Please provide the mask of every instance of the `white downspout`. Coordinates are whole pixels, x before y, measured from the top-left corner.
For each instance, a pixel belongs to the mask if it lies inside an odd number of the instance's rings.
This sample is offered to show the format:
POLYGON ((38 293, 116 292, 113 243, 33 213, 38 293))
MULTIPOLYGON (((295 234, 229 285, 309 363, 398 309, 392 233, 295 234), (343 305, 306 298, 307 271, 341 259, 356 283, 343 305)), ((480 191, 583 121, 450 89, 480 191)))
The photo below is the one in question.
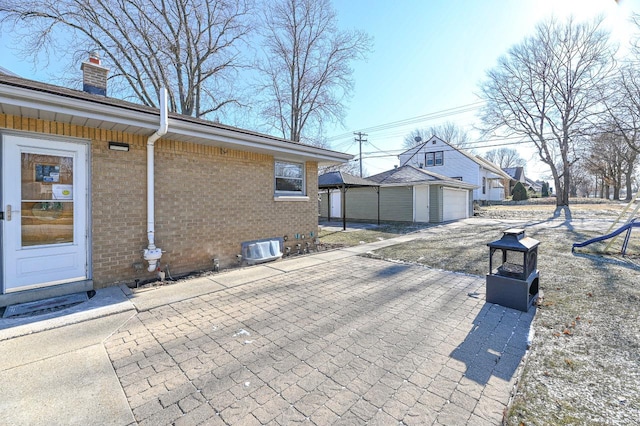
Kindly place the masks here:
POLYGON ((166 88, 161 88, 160 93, 160 124, 158 130, 149 137, 147 143, 147 226, 148 248, 144 250, 144 260, 148 262, 148 271, 152 272, 156 270, 160 259, 162 255, 161 249, 155 246, 155 228, 154 213, 155 209, 154 188, 155 183, 154 178, 154 143, 168 132, 168 117, 167 94, 166 88))

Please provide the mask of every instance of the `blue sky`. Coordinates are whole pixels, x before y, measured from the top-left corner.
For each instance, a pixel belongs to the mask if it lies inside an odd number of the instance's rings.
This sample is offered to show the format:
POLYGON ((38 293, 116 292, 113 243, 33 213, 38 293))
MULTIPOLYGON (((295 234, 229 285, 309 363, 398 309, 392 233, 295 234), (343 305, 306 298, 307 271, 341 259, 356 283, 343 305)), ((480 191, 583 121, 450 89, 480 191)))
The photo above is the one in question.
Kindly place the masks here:
MULTIPOLYGON (((600 14, 605 17, 604 25, 612 30, 614 39, 626 47, 633 27, 628 21, 632 11, 640 12, 640 0, 557 0, 415 0, 379 1, 352 0, 334 2, 342 26, 362 29, 374 36, 374 51, 367 62, 359 63, 354 68, 356 85, 345 122, 346 128, 336 127, 327 132, 334 148, 357 155, 358 149, 351 132, 366 131, 370 143, 363 146, 365 170, 371 175, 389 169, 398 163, 397 157, 380 155, 395 154, 401 150, 403 137, 415 128, 427 128, 450 121, 470 129, 477 120, 477 109, 468 112, 435 119, 416 119, 406 126, 388 126, 386 130, 370 131, 366 129, 477 103, 478 84, 510 47, 532 34, 536 23, 551 16, 562 19, 572 15, 579 20, 592 19, 600 14)), ((537 178, 545 175, 544 166, 534 160, 533 149, 524 145, 511 146, 518 149, 528 162, 527 175, 537 178)), ((479 143, 475 144, 481 154, 491 143, 479 143)))
MULTIPOLYGON (((470 130, 476 122, 478 85, 486 73, 509 48, 533 33, 536 23, 551 16, 562 19, 572 15, 579 20, 592 19, 599 15, 605 16, 605 26, 613 31, 613 37, 624 49, 634 29, 628 21, 632 12, 640 12, 640 0, 504 0, 333 0, 341 27, 362 29, 374 37, 374 49, 367 61, 354 64, 355 91, 348 103, 345 127, 329 126, 326 131, 333 149, 356 154, 358 150, 352 132, 362 131, 368 134, 368 143, 363 145, 365 170, 370 175, 389 169, 399 163, 396 156, 401 150, 404 136, 416 128, 424 128, 450 121, 470 130), (469 105, 466 113, 430 118, 432 114, 469 105), (405 125, 393 124, 398 122, 409 122, 405 125)), ((4 32, 0 40, 0 65, 26 78, 52 82, 56 76, 45 68, 34 70, 30 63, 20 60, 8 46, 19 42, 4 32)), ((517 148, 528 162, 527 175, 536 178, 545 176, 545 170, 535 159, 532 149, 526 145, 511 146, 517 148)), ((482 154, 493 143, 480 141, 475 145, 482 154)), ((479 137, 472 131, 473 140, 479 141, 479 137)))

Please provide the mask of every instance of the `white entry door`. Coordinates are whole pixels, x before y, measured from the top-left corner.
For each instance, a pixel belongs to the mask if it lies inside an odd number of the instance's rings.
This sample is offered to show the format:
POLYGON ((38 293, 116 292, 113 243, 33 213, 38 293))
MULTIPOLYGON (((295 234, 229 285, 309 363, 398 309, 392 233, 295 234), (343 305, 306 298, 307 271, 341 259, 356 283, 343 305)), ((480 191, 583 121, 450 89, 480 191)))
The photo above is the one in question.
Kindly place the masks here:
POLYGON ((430 218, 429 211, 429 186, 425 185, 418 185, 414 187, 414 222, 429 222, 430 218))
POLYGON ((341 190, 333 190, 330 194, 330 208, 331 206, 330 216, 333 218, 342 218, 341 190))
POLYGON ((2 139, 2 197, 4 218, 2 222, 3 292, 7 293, 86 279, 88 274, 87 231, 87 146, 83 144, 47 140, 20 136, 4 135, 2 139))

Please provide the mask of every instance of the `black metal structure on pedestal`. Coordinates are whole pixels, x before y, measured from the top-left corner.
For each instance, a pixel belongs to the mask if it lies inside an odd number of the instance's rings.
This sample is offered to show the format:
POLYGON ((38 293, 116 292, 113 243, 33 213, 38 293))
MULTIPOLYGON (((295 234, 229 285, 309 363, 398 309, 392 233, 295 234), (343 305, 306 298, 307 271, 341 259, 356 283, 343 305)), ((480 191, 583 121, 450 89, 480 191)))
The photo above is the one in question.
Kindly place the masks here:
POLYGON ((489 273, 486 277, 486 301, 526 312, 537 299, 539 291, 539 272, 537 268, 538 249, 539 241, 525 236, 524 229, 516 228, 505 230, 501 239, 487 244, 490 249, 489 273))

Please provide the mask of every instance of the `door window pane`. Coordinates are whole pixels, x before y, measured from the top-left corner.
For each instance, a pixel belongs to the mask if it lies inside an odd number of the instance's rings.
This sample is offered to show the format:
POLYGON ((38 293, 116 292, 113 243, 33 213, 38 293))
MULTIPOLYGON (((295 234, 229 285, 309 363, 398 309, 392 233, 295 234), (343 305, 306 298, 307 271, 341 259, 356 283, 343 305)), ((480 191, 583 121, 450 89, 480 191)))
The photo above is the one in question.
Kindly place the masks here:
POLYGON ((22 153, 21 158, 22 163, 21 170, 21 226, 22 246, 29 246, 68 243, 73 243, 73 212, 74 208, 73 191, 73 157, 67 157, 27 153, 22 153))

